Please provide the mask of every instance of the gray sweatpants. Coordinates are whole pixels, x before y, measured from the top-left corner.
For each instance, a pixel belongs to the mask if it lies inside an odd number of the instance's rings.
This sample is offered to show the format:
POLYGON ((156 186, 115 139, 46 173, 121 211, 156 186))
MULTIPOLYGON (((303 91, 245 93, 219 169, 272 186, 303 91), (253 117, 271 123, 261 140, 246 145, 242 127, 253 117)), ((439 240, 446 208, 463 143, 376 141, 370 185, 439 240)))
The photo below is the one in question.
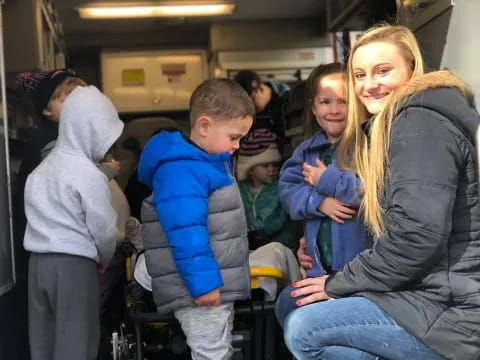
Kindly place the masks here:
POLYGON ((96 360, 100 336, 99 307, 99 288, 97 264, 92 260, 82 257, 63 254, 46 254, 32 253, 29 262, 28 288, 29 292, 28 300, 31 360, 96 360))
POLYGON ((234 310, 234 306, 233 302, 225 302, 216 307, 208 306, 197 306, 187 307, 174 311, 175 316, 179 322, 186 337, 187 343, 191 350, 191 356, 193 360, 228 360, 232 355, 232 345, 231 347, 234 310))

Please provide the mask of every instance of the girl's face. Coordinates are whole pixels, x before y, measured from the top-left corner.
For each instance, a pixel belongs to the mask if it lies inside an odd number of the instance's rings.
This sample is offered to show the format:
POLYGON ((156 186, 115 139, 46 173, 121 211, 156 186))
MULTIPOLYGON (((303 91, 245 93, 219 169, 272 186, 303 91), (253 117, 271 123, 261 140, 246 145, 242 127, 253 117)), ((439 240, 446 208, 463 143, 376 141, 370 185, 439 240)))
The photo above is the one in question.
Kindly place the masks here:
POLYGON ((375 115, 381 111, 390 93, 408 82, 412 73, 411 67, 407 63, 399 48, 395 44, 388 42, 372 42, 358 48, 353 55, 352 62, 352 68, 355 85, 355 92, 359 99, 364 105, 370 114, 375 115))
POLYGON ((253 167, 250 171, 250 175, 252 182, 256 185, 271 184, 277 176, 278 172, 278 163, 267 163, 265 164, 260 164, 253 167))
POLYGON ((341 74, 332 74, 320 78, 320 80, 317 86, 317 90, 315 98, 313 99, 312 110, 318 124, 325 132, 330 142, 334 143, 338 140, 345 130, 347 117, 347 94, 345 77, 341 74))

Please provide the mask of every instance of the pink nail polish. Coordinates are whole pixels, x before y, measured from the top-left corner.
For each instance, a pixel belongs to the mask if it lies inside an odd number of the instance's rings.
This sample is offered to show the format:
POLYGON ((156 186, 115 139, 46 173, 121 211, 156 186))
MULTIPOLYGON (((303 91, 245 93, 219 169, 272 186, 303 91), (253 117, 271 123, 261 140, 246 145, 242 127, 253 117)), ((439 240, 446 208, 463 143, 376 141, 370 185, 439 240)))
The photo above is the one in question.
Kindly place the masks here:
POLYGON ((301 306, 301 304, 302 304, 300 300, 299 300, 297 301, 296 302, 296 306, 301 306))
POLYGON ((291 296, 294 297, 296 297, 297 293, 295 292, 291 292, 291 296))

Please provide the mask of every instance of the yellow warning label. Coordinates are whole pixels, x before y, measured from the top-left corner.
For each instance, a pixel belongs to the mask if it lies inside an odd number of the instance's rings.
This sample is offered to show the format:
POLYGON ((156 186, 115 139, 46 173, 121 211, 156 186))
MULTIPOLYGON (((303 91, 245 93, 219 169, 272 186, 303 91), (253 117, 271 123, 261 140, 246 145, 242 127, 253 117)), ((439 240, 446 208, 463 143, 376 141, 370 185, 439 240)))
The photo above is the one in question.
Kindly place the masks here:
POLYGON ((123 70, 122 71, 122 85, 125 86, 144 86, 145 84, 145 77, 144 70, 142 69, 125 69, 123 70))

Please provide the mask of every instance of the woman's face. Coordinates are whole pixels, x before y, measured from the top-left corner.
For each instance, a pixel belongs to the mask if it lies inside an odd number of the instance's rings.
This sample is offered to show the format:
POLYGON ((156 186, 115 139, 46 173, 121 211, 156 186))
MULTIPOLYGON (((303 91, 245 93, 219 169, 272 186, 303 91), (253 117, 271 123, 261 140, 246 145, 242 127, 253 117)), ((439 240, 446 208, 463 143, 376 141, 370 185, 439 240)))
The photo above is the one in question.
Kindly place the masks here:
POLYGON ((411 68, 405 60, 399 48, 391 42, 372 42, 357 49, 353 55, 352 62, 352 68, 355 85, 355 93, 366 108, 369 113, 374 115, 379 113, 382 109, 391 92, 405 84, 410 79, 412 72, 411 68))
POLYGON ((331 74, 321 78, 317 86, 317 90, 315 98, 313 99, 312 110, 318 124, 325 132, 331 143, 335 143, 345 130, 347 118, 347 95, 345 77, 341 74, 331 74))

